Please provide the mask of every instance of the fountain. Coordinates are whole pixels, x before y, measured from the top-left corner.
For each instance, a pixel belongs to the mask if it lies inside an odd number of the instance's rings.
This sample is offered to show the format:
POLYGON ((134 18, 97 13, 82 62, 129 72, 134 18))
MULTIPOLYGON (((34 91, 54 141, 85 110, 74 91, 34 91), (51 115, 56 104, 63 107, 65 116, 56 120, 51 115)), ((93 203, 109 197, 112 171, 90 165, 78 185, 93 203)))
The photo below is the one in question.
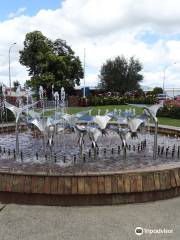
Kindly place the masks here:
POLYGON ((54 101, 54 108, 49 110, 45 108, 44 91, 41 85, 39 91, 39 101, 33 102, 31 90, 26 89, 26 104, 23 103, 18 88, 16 105, 10 104, 6 99, 5 91, 3 88, 3 97, 1 101, 1 116, 5 115, 6 108, 12 112, 15 118, 14 132, 8 130, 9 124, 4 124, 5 117, 1 125, 0 146, 0 201, 9 202, 27 202, 43 204, 62 205, 112 204, 126 202, 139 202, 160 199, 174 196, 179 194, 180 180, 179 162, 180 158, 180 129, 159 127, 156 115, 159 108, 162 107, 162 103, 151 106, 141 106, 144 110, 142 114, 136 115, 135 108, 123 110, 114 109, 112 113, 106 109, 103 116, 100 108, 97 115, 93 117, 91 109, 73 114, 69 113, 65 105, 65 91, 62 86, 60 94, 52 88, 52 94, 54 101), (42 108, 37 108, 39 103, 42 108))

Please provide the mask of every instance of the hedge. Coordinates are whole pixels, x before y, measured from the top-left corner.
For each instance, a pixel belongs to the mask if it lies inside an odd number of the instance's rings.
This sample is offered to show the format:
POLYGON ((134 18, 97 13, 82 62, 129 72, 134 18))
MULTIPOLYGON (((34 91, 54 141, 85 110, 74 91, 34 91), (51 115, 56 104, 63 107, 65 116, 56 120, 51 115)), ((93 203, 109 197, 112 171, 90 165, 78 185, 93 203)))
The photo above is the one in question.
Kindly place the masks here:
POLYGON ((124 105, 129 103, 134 104, 145 104, 149 105, 150 104, 154 104, 156 102, 155 98, 151 97, 142 98, 138 98, 122 97, 104 97, 100 96, 102 97, 89 97, 88 100, 88 105, 92 106, 96 106, 113 105, 124 105))
POLYGON ((2 111, 0 114, 0 123, 10 122, 15 121, 15 118, 12 112, 8 109, 6 109, 3 115, 2 111))
POLYGON ((173 107, 164 106, 163 108, 159 109, 157 116, 160 117, 167 117, 176 119, 180 119, 180 107, 171 106, 173 107))

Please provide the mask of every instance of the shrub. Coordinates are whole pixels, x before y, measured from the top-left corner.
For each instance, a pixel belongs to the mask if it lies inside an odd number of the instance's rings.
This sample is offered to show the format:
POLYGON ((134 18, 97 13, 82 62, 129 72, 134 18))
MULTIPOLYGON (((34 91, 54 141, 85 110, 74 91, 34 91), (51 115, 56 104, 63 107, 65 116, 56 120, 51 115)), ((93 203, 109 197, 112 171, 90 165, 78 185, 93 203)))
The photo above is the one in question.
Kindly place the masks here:
POLYGON ((156 101, 155 97, 149 96, 142 98, 129 98, 127 99, 127 103, 136 104, 143 104, 152 105, 156 103, 156 101))
POLYGON ((89 105, 94 106, 112 105, 122 105, 126 104, 126 100, 125 98, 109 97, 89 97, 88 99, 89 105))
POLYGON ((156 101, 156 99, 155 98, 150 96, 146 97, 137 98, 131 97, 102 97, 104 96, 98 97, 92 97, 92 96, 88 98, 88 101, 89 105, 94 106, 112 105, 124 105, 129 103, 134 104, 145 104, 150 105, 155 103, 156 101))
POLYGON ((168 107, 170 106, 165 106, 161 109, 159 109, 157 116, 160 117, 167 117, 176 119, 180 119, 180 107, 172 106, 168 107))
POLYGON ((5 123, 8 122, 15 121, 15 118, 12 112, 8 109, 6 109, 6 112, 5 110, 4 115, 2 111, 1 110, 0 117, 0 123, 4 123, 3 122, 5 123))

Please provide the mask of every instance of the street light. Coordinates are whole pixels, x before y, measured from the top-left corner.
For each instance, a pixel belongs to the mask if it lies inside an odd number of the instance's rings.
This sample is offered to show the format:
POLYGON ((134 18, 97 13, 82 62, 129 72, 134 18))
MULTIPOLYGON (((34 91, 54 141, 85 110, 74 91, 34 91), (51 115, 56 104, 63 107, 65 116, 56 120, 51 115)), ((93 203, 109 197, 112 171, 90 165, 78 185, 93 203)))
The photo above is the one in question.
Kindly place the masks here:
POLYGON ((86 49, 84 47, 84 81, 83 94, 83 98, 87 97, 86 96, 85 89, 85 66, 86 68, 85 63, 86 52, 85 51, 86 49))
POLYGON ((11 94, 11 67, 10 69, 11 60, 10 55, 12 47, 16 44, 15 42, 11 44, 9 50, 9 80, 10 92, 10 96, 11 94))
POLYGON ((168 65, 166 65, 163 71, 164 75, 163 84, 163 93, 165 93, 165 82, 166 74, 165 76, 167 68, 171 66, 172 65, 176 64, 176 62, 175 62, 173 63, 172 63, 168 65))

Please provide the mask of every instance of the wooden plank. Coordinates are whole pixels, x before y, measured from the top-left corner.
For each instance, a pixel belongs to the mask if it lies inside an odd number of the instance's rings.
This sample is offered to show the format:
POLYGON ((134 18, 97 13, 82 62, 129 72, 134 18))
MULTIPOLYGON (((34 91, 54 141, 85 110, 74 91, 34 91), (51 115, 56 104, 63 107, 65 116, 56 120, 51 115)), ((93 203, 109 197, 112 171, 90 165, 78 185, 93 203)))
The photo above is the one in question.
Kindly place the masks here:
POLYGON ((71 177, 64 177, 64 194, 71 194, 72 193, 71 182, 71 177))
POLYGON ((2 177, 3 179, 1 172, 0 174, 0 193, 2 190, 2 177))
POLYGON ((170 175, 169 171, 168 170, 165 174, 166 182, 166 189, 170 189, 171 188, 170 175))
POLYGON ((142 192, 142 176, 140 175, 131 175, 130 178, 130 188, 131 190, 129 191, 134 192, 142 192))
POLYGON ((143 191, 153 191, 155 189, 154 184, 154 174, 150 173, 145 173, 147 174, 143 174, 142 178, 143 186, 143 191))
POLYGON ((174 169, 174 174, 176 182, 176 184, 179 188, 180 184, 180 180, 179 173, 178 169, 174 169))
POLYGON ((111 177, 111 181, 112 193, 117 193, 118 191, 118 175, 112 175, 111 177))
POLYGON ((156 190, 160 190, 161 188, 160 182, 160 178, 159 173, 154 173, 154 189, 156 190))
POLYGON ((44 184, 44 193, 49 194, 51 193, 51 182, 50 177, 46 176, 45 175, 44 184))
POLYGON ((25 177, 26 176, 14 175, 12 183, 12 191, 15 192, 22 192, 24 191, 25 177))
POLYGON ((176 187, 176 182, 175 178, 174 171, 170 171, 170 177, 171 187, 176 187))
POLYGON ((130 191, 133 192, 137 192, 137 176, 135 175, 131 175, 130 178, 130 191))
POLYGON ((90 194, 91 192, 91 183, 90 179, 91 181, 90 177, 85 177, 84 180, 84 193, 86 194, 90 194))
POLYGON ((58 193, 60 194, 64 194, 65 185, 64 181, 64 177, 58 177, 58 193))
POLYGON ((57 194, 58 192, 58 181, 57 177, 51 177, 51 194, 57 194))
POLYGON ((24 191, 26 193, 31 193, 32 191, 31 185, 32 183, 32 177, 30 176, 26 176, 25 178, 24 191))
POLYGON ((32 189, 32 193, 38 193, 38 176, 32 176, 32 186, 31 184, 32 189))
POLYGON ((93 194, 97 194, 98 192, 98 178, 96 176, 92 176, 94 177, 91 177, 91 193, 93 194))
POLYGON ((123 175, 119 175, 118 178, 118 193, 123 193, 124 191, 124 186, 123 179, 123 175))
POLYGON ((78 194, 84 194, 84 177, 78 177, 78 194))
POLYGON ((160 188, 161 190, 165 190, 166 188, 166 182, 165 173, 164 172, 160 172, 160 188))
POLYGON ((130 176, 126 174, 124 175, 123 176, 123 182, 124 188, 124 192, 129 193, 130 191, 130 185, 131 187, 130 180, 130 176))
POLYGON ((98 193, 105 193, 105 183, 104 176, 98 176, 98 193))
POLYGON ((7 175, 9 176, 5 179, 7 179, 6 184, 5 191, 10 192, 12 191, 13 175, 7 175))
POLYGON ((6 174, 1 174, 0 187, 0 191, 5 191, 6 188, 7 176, 6 174))
POLYGON ((162 171, 164 172, 160 172, 160 180, 161 190, 165 190, 171 188, 171 184, 170 179, 169 171, 162 171))
MULTIPOLYGON (((43 193, 44 191, 44 177, 38 176, 32 176, 31 181, 31 188, 32 186, 31 192, 34 193, 43 193)), ((26 185, 26 181, 27 181, 25 178, 25 183, 26 185)))
POLYGON ((142 177, 143 176, 139 175, 137 177, 137 192, 142 192, 143 190, 142 181, 142 177))
POLYGON ((77 177, 72 177, 72 194, 77 194, 78 192, 78 181, 77 177))
POLYGON ((111 176, 105 176, 104 180, 105 178, 105 193, 111 193, 112 191, 111 180, 111 176))

